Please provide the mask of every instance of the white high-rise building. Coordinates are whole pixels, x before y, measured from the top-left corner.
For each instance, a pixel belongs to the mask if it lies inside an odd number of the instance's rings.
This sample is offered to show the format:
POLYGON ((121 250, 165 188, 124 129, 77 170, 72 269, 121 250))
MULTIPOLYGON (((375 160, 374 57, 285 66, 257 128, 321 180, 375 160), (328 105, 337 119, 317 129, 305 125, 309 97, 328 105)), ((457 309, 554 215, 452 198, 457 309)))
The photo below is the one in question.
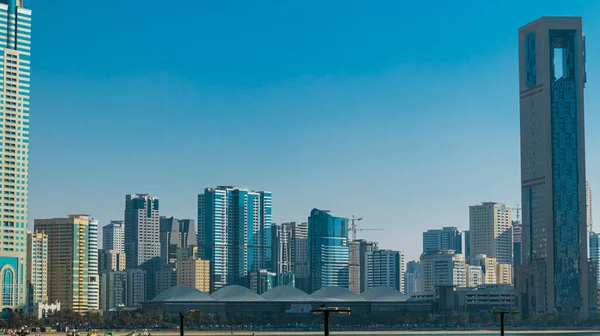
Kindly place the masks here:
POLYGON ((125 229, 124 221, 111 221, 110 223, 103 227, 103 250, 112 250, 118 253, 124 253, 125 229))
POLYGON ((470 238, 470 258, 480 254, 484 254, 488 257, 495 258, 498 263, 508 264, 512 264, 513 260, 512 213, 512 209, 502 203, 490 202, 486 202, 479 205, 469 206, 470 222, 470 228, 469 232, 470 238))
POLYGON ((100 306, 99 281, 100 281, 99 276, 98 239, 98 220, 90 218, 89 223, 89 246, 88 244, 89 253, 88 276, 89 276, 88 299, 88 309, 91 311, 99 310, 100 306))
POLYGON ((0 119, 0 126, 2 133, 0 148, 3 158, 0 163, 3 177, 0 193, 3 198, 0 209, 2 232, 0 236, 0 268, 1 294, 0 310, 8 312, 23 308, 26 303, 26 240, 28 197, 29 137, 30 84, 31 10, 25 8, 22 0, 0 0, 0 7, 0 73, 0 92, 2 96, 0 106, 3 115, 0 119))
POLYGON ((462 254, 455 254, 453 250, 432 250, 422 254, 420 259, 422 275, 421 273, 422 284, 421 288, 423 292, 434 292, 436 286, 451 286, 464 287, 467 285, 466 266, 465 259, 462 254))

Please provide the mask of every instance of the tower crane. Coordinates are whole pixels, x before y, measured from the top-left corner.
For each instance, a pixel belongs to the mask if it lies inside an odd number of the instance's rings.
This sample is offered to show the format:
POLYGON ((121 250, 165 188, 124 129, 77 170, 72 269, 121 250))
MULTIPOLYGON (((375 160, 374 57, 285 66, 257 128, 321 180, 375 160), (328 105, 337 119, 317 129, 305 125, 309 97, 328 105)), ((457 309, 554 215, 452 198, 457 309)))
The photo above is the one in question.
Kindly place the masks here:
POLYGON ((521 208, 520 204, 517 204, 516 207, 512 208, 515 210, 516 214, 516 221, 520 224, 521 224, 520 217, 522 208, 521 210, 521 208))
POLYGON ((362 218, 357 218, 353 215, 351 219, 351 225, 348 231, 351 231, 352 237, 352 241, 356 240, 357 238, 357 231, 383 231, 383 229, 368 229, 370 228, 364 229, 358 229, 357 226, 357 222, 361 221, 364 219, 362 218))

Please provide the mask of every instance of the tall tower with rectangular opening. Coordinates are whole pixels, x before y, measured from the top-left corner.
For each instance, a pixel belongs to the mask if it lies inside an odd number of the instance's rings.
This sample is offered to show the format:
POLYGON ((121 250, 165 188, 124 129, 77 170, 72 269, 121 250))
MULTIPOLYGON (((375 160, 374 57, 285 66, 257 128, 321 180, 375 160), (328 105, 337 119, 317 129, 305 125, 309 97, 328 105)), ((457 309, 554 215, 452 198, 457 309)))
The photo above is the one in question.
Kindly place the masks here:
POLYGON ((529 271, 530 276, 521 281, 520 286, 531 286, 530 294, 535 292, 535 298, 526 301, 528 312, 577 311, 587 317, 589 307, 587 261, 587 248, 584 122, 585 47, 582 32, 582 19, 578 17, 543 17, 519 29, 520 109, 521 151, 521 178, 523 213, 523 236, 522 255, 524 267, 535 268, 529 271))

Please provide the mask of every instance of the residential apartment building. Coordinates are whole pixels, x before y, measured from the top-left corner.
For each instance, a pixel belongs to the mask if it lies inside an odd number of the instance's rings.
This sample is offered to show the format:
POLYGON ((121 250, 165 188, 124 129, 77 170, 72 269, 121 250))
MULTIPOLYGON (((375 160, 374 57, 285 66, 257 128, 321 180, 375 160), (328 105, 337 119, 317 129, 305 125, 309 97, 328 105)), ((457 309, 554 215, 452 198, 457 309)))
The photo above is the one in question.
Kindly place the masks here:
POLYGON ((48 294, 50 302, 60 301, 62 309, 68 309, 78 313, 84 313, 98 308, 99 297, 90 297, 94 292, 90 290, 90 280, 98 275, 90 271, 90 232, 94 230, 89 228, 92 221, 88 215, 70 215, 66 218, 38 219, 34 221, 35 231, 47 235, 48 239, 48 294))
POLYGON ((469 206, 470 226, 470 258, 480 254, 484 254, 491 258, 495 258, 498 263, 509 264, 513 263, 512 219, 512 212, 511 208, 501 203, 491 202, 485 202, 480 205, 469 206))
POLYGON ((240 187, 226 186, 221 186, 214 188, 206 188, 203 194, 198 195, 198 237, 199 257, 210 262, 212 291, 231 284, 247 283, 249 272, 265 269, 269 271, 273 267, 272 258, 271 210, 272 194, 267 191, 255 191, 240 187))

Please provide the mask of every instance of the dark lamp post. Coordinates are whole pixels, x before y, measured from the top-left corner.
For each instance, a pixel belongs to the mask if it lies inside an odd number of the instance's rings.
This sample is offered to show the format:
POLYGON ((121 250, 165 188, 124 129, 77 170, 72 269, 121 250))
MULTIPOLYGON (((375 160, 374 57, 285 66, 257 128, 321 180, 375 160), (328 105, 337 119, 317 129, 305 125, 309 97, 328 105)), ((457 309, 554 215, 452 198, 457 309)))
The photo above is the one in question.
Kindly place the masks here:
POLYGON ((311 309, 311 313, 316 314, 323 314, 324 318, 324 334, 325 336, 329 336, 329 327, 330 315, 333 314, 338 314, 347 315, 351 314, 351 312, 350 308, 346 307, 326 307, 325 305, 321 305, 318 309, 312 310, 311 309))
POLYGON ((199 312, 198 311, 200 310, 192 310, 185 313, 181 312, 179 313, 180 321, 180 336, 184 336, 184 318, 187 313, 199 312))
POLYGON ((504 317, 507 313, 508 314, 512 316, 518 315, 518 312, 514 311, 509 311, 511 312, 505 311, 494 311, 493 313, 494 315, 498 315, 500 316, 500 320, 501 336, 504 336, 504 317))

